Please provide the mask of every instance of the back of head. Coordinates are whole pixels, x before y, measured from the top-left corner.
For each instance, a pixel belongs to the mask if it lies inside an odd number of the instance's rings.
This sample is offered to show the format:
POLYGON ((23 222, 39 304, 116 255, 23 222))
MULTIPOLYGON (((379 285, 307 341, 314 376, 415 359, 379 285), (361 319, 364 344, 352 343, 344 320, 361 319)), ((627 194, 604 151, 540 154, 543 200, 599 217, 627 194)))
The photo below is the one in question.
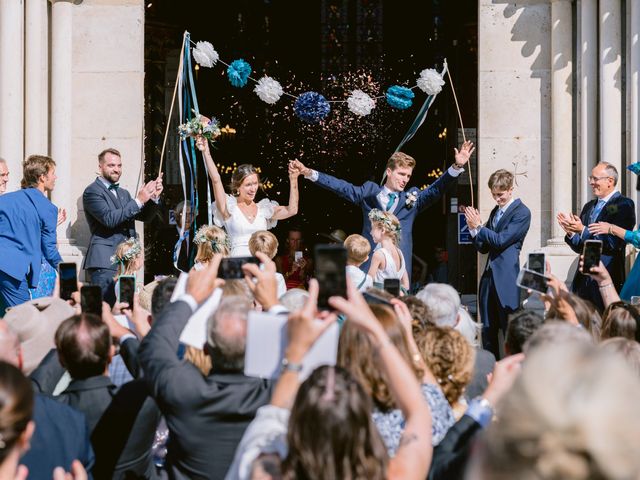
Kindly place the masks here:
POLYGON ((468 311, 464 308, 460 308, 458 312, 458 322, 454 328, 458 332, 465 338, 472 348, 479 348, 480 346, 479 336, 481 328, 481 325, 472 318, 468 311))
POLYGON ((319 367, 300 386, 291 412, 287 437, 289 452, 283 466, 284 478, 307 479, 368 479, 383 480, 385 476, 388 459, 386 449, 371 419, 371 400, 356 380, 345 370, 339 367, 319 367))
POLYGON ((50 157, 42 155, 30 155, 23 163, 23 177, 21 181, 21 188, 37 188, 40 177, 47 174, 56 164, 54 160, 50 157))
POLYGON ((564 321, 554 320, 546 320, 529 338, 523 346, 523 352, 528 355, 532 351, 538 348, 552 344, 557 344, 561 345, 565 343, 571 343, 575 342, 590 345, 594 343, 592 336, 585 329, 568 323, 564 321))
POLYGON ((90 314, 75 315, 61 323, 56 332, 55 337, 56 348, 61 361, 73 379, 85 379, 90 377, 103 375, 111 359, 111 337, 108 326, 98 316, 90 314))
POLYGON ((543 325, 544 319, 532 310, 524 309, 514 313, 510 316, 507 328, 505 342, 505 350, 508 355, 514 355, 522 352, 525 343, 534 332, 543 325))
POLYGON ((434 325, 429 322, 428 310, 426 304, 419 298, 413 295, 406 295, 400 298, 407 306, 412 318, 412 332, 414 337, 428 327, 434 325))
POLYGON ((463 336, 457 331, 448 327, 430 327, 417 340, 417 344, 428 368, 433 374, 449 403, 454 406, 463 393, 465 388, 472 378, 475 359, 475 350, 463 336))
POLYGON ((218 371, 239 372, 243 370, 246 344, 247 317, 251 307, 251 303, 247 298, 239 296, 229 296, 222 299, 216 311, 208 321, 207 330, 207 349, 212 358, 213 370, 218 371))
POLYGON ((540 347, 527 356, 520 375, 511 389, 497 406, 498 421, 490 426, 480 451, 479 471, 472 478, 495 479, 557 479, 570 480, 639 478, 640 472, 640 457, 637 452, 640 441, 640 416, 637 412, 637 400, 640 396, 640 381, 621 359, 581 342, 569 342, 540 347))
POLYGON ((617 337, 621 337, 640 341, 640 312, 637 307, 626 302, 614 302, 606 307, 603 317, 603 322, 601 338, 605 339, 617 337))
POLYGON ((151 298, 151 310, 153 317, 157 317, 169 303, 178 280, 174 277, 169 277, 160 281, 154 289, 151 298))
POLYGON ((551 305, 547 313, 547 318, 555 318, 557 319, 564 318, 562 302, 566 302, 575 313, 577 320, 585 329, 589 331, 595 340, 598 341, 600 337, 602 321, 600 315, 592 303, 581 298, 578 295, 564 291, 560 291, 558 295, 552 299, 551 305))
POLYGON ((293 312, 302 309, 306 302, 309 296, 308 292, 302 289, 294 288, 286 291, 279 300, 282 305, 287 308, 288 311, 293 312))
POLYGON ((230 254, 230 243, 229 238, 224 230, 214 225, 203 225, 196 233, 194 237, 194 243, 197 247, 197 251, 195 259, 196 262, 209 262, 215 254, 220 254, 226 257, 230 254))
POLYGON ((222 287, 222 298, 233 296, 237 296, 245 298, 248 301, 253 302, 254 299, 253 294, 244 280, 245 279, 230 279, 225 281, 224 285, 222 287))
POLYGON ((142 253, 142 246, 137 238, 132 237, 124 241, 117 245, 114 255, 110 259, 112 264, 117 265, 118 269, 118 273, 126 275, 135 273, 136 270, 135 265, 138 258, 142 253))
POLYGON ((379 227, 383 233, 385 235, 393 241, 396 245, 400 243, 401 235, 401 225, 397 217, 393 213, 375 208, 369 212, 368 217, 374 227, 379 227))
POLYGON ((0 463, 3 463, 19 441, 21 436, 25 431, 33 415, 34 396, 30 381, 13 365, 0 360, 0 463))
POLYGON ((424 287, 421 291, 416 294, 417 298, 423 301, 427 307, 428 317, 427 321, 441 327, 455 327, 458 319, 458 313, 460 306, 460 298, 457 291, 451 286, 447 284, 435 283, 430 283, 424 287))
POLYGON ((626 338, 617 337, 606 340, 600 344, 600 348, 604 351, 620 356, 637 375, 640 380, 640 343, 626 338))
POLYGON ((344 245, 347 251, 347 259, 349 263, 358 266, 365 262, 371 251, 371 246, 368 240, 360 234, 352 234, 347 237, 344 242, 344 245))
POLYGON ((277 252, 279 244, 275 235, 268 231, 256 231, 251 236, 248 244, 251 255, 255 256, 256 252, 260 252, 272 259, 274 258, 277 252))
MULTIPOLYGON (((368 335, 364 334, 361 330, 351 324, 348 319, 342 327, 339 339, 337 364, 346 369, 357 379, 365 390, 372 398, 377 408, 383 411, 388 411, 396 406, 388 386, 386 378, 378 366, 376 360, 375 347, 371 342, 368 335)), ((421 379, 424 373, 413 362, 403 328, 393 311, 387 306, 372 304, 370 308, 385 330, 391 341, 396 347, 409 365, 413 365, 417 380, 421 379)))

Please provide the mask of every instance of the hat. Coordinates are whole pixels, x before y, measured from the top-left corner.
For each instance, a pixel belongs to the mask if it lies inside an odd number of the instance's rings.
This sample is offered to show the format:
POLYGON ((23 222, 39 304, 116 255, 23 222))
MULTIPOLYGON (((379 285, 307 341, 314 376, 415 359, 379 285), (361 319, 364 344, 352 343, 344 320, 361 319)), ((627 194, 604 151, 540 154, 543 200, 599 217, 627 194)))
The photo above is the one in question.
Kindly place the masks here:
POLYGON ((321 232, 320 236, 327 239, 331 240, 332 242, 343 243, 344 243, 345 240, 347 236, 345 232, 341 229, 337 229, 328 234, 322 233, 321 232))
POLYGON ((18 305, 7 310, 4 320, 11 329, 16 334, 21 345, 23 357, 23 371, 27 376, 32 372, 51 349, 55 347, 54 336, 59 325, 65 320, 76 314, 76 310, 65 301, 59 298, 49 297, 43 297, 18 305))

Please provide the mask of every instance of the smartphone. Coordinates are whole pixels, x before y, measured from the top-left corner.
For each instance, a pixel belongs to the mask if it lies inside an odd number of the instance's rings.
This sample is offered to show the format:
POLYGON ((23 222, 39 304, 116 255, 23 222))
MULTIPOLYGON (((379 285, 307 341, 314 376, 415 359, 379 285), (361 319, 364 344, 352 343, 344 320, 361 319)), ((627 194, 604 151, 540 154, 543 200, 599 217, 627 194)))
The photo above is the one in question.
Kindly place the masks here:
POLYGON ((382 305, 389 306, 393 308, 393 306, 388 300, 377 295, 366 291, 362 293, 363 297, 369 305, 382 305))
POLYGON ((384 279, 383 286, 384 291, 385 291, 392 295, 396 297, 400 296, 400 280, 398 279, 384 279))
POLYGON ((256 257, 250 256, 248 257, 237 257, 223 258, 220 265, 218 277, 224 279, 240 279, 244 278, 244 273, 241 266, 249 262, 260 266, 260 260, 256 257))
POLYGON ((516 282, 519 287, 524 289, 531 290, 544 294, 546 294, 548 289, 548 283, 550 279, 544 275, 534 271, 526 269, 522 269, 519 273, 516 282))
POLYGON ((134 296, 136 286, 135 285, 135 277, 131 275, 121 275, 118 279, 118 287, 117 298, 119 303, 127 303, 131 309, 133 308, 134 296))
POLYGON ((584 274, 589 273, 591 268, 599 265, 602 252, 603 243, 599 240, 586 240, 583 247, 583 260, 582 273, 584 274))
POLYGON ((346 270, 347 252, 343 245, 325 244, 316 245, 314 253, 315 277, 319 284, 318 309, 323 310, 330 310, 328 299, 333 296, 339 296, 346 297, 347 282, 346 279, 346 270))
POLYGON ((546 272, 546 258, 544 252, 534 252, 528 254, 527 269, 538 273, 544 275, 546 272))
POLYGON ((64 300, 71 300, 71 293, 78 291, 77 271, 77 267, 76 263, 61 263, 58 265, 58 269, 60 288, 60 298, 64 300))
POLYGON ((300 261, 303 257, 303 252, 301 251, 295 251, 294 254, 294 261, 296 262, 300 261))
POLYGON ((102 291, 100 286, 92 285, 82 286, 80 290, 81 300, 81 309, 83 313, 89 313, 101 316, 102 314, 102 291))

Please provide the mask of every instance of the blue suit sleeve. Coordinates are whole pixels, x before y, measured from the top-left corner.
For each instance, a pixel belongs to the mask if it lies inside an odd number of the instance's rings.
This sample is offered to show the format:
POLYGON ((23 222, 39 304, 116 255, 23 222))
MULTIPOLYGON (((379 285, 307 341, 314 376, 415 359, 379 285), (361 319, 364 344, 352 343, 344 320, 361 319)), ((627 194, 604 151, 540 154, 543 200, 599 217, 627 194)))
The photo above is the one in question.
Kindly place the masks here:
POLYGON ((427 188, 423 190, 418 194, 417 205, 418 211, 421 211, 438 201, 449 187, 453 185, 456 181, 456 177, 451 176, 448 172, 446 172, 438 178, 434 183, 427 188))
POLYGON ((487 227, 480 228, 476 236, 477 240, 486 246, 488 252, 490 250, 501 252, 515 243, 524 239, 530 227, 531 215, 529 209, 522 209, 523 211, 514 213, 514 215, 506 226, 500 232, 496 232, 487 227))
POLYGON ((316 182, 318 185, 336 194, 346 200, 358 205, 361 203, 365 195, 367 184, 356 186, 346 181, 318 171, 318 178, 316 182))
POLYGON ((136 217, 141 212, 135 199, 130 199, 123 208, 115 209, 110 208, 104 198, 99 193, 86 189, 83 195, 83 204, 84 210, 88 213, 104 226, 111 229, 115 228, 122 223, 136 217))
POLYGON ((41 247, 42 253, 46 261, 55 269, 62 260, 57 248, 57 235, 56 231, 57 227, 57 209, 54 207, 44 214, 41 225, 41 247))

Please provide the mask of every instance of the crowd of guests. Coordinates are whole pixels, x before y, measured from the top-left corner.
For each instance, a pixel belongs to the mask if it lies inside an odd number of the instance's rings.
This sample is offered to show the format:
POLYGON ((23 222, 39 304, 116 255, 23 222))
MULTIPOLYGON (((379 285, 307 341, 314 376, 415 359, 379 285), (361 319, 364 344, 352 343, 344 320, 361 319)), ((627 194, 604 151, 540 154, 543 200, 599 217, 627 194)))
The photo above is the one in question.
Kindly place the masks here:
MULTIPOLYGON (((77 288, 69 300, 61 299, 58 281, 48 296, 19 302, 29 287, 36 286, 42 261, 57 267, 55 243, 56 209, 43 195, 56 184, 53 160, 26 159, 22 195, 0 195, 0 246, 18 243, 18 225, 26 225, 31 239, 23 248, 24 270, 5 272, 0 257, 0 296, 9 308, 0 323, 0 478, 111 479, 458 479, 640 479, 640 421, 635 404, 640 395, 640 310, 620 298, 618 285, 602 262, 585 273, 598 292, 603 311, 569 290, 548 271, 550 291, 541 297, 544 313, 518 308, 504 320, 504 341, 500 346, 501 360, 482 346, 481 327, 462 305, 458 292, 448 284, 433 282, 411 295, 401 236, 402 224, 393 212, 400 200, 383 191, 390 208, 368 208, 366 233, 379 245, 373 250, 367 236, 352 234, 345 239, 347 291, 328 299, 329 308, 317 308, 320 289, 295 233, 289 236, 284 255, 277 257, 278 239, 265 228, 252 227, 288 217, 298 207, 295 187, 288 206, 255 203, 254 171, 248 168, 238 172, 232 197, 215 206, 218 222, 192 231, 193 259, 180 280, 173 276, 142 285, 143 248, 130 229, 154 208, 162 192, 161 177, 146 183, 134 197, 116 185, 122 170, 120 154, 111 148, 98 157, 102 175, 85 192, 85 207, 92 233, 86 279, 103 289, 102 311, 89 313, 77 288), (245 376, 249 319, 256 311, 286 317, 286 345, 261 344, 260 349, 283 349, 281 369, 275 379, 245 376), (333 324, 339 324, 336 358, 302 377, 304 359, 333 324), (221 279, 220 264, 235 251, 257 257, 259 264, 244 262, 240 279, 221 279), (208 309, 201 343, 186 342, 184 333, 203 309, 208 309), (133 277, 136 288, 130 305, 117 296, 122 282, 133 277), (401 287, 396 295, 382 289, 387 279, 397 280, 401 287)), ((290 167, 291 186, 301 174, 320 182, 333 181, 294 162, 290 167)), ((217 171, 209 169, 220 200, 225 196, 217 171)), ((513 178, 501 172, 494 180, 494 186, 509 186, 513 178)), ((188 210, 183 207, 179 236, 185 238, 188 210)), ((479 240, 493 241, 481 227, 475 233, 479 240)), ((473 224, 478 212, 468 211, 468 218, 473 224)))

